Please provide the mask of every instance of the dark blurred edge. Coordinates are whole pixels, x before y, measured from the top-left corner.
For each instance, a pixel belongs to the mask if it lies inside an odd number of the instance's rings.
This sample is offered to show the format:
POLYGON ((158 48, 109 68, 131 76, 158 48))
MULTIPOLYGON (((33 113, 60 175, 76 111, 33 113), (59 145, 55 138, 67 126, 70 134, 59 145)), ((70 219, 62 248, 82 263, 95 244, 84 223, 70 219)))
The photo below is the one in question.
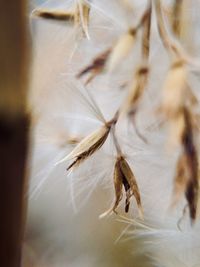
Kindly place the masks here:
POLYGON ((26 16, 26 2, 22 0, 1 0, 0 3, 0 266, 5 267, 19 267, 21 264, 21 251, 25 218, 26 202, 25 196, 26 182, 26 164, 28 145, 29 117, 26 111, 27 81, 28 63, 27 34, 26 25, 27 27, 26 16))

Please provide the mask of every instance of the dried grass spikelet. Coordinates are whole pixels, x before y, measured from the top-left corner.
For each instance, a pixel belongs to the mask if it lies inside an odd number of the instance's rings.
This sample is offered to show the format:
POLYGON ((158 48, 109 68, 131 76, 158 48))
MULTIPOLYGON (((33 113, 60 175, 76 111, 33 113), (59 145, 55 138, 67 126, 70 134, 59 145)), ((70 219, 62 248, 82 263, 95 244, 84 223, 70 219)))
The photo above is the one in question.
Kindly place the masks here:
POLYGON ((125 101, 120 110, 120 115, 122 116, 125 114, 129 114, 127 115, 131 117, 131 116, 135 115, 136 111, 142 96, 145 88, 147 84, 148 79, 149 69, 147 65, 146 64, 139 67, 138 67, 135 73, 129 92, 125 101))
POLYGON ((190 213, 190 217, 193 222, 196 217, 198 198, 199 191, 198 170, 198 158, 196 149, 194 141, 194 134, 192 126, 192 120, 190 112, 188 108, 184 108, 183 111, 185 123, 185 126, 182 137, 182 152, 179 158, 176 171, 174 189, 174 195, 175 195, 173 203, 175 204, 179 199, 182 194, 184 193, 187 201, 190 213))
POLYGON ((161 110, 167 119, 172 118, 177 115, 182 108, 184 104, 185 100, 185 95, 187 84, 187 71, 184 62, 181 60, 176 60, 171 66, 168 72, 164 83, 163 90, 163 92, 161 108, 161 110))
POLYGON ((106 70, 111 72, 112 71, 117 67, 118 67, 121 62, 127 57, 133 48, 133 47, 135 43, 137 30, 133 28, 132 28, 126 33, 122 35, 116 43, 111 52, 105 66, 106 70))
POLYGON ((61 21, 66 21, 72 23, 77 27, 81 27, 82 31, 87 38, 89 39, 88 27, 89 23, 89 19, 90 7, 88 3, 86 3, 82 0, 80 0, 75 7, 70 13, 70 11, 66 12, 43 9, 36 10, 31 14, 34 16, 40 17, 45 19, 49 19, 61 21))
POLYGON ((147 139, 141 134, 137 126, 135 118, 138 108, 139 105, 145 89, 148 81, 149 70, 148 66, 145 64, 139 67, 136 71, 132 82, 130 88, 129 92, 126 99, 125 100, 120 109, 120 115, 121 119, 124 115, 128 115, 129 120, 130 120, 134 127, 135 131, 138 136, 144 143, 148 143, 147 139))
POLYGON ((74 16, 75 26, 80 27, 81 27, 82 31, 87 38, 90 39, 89 37, 89 33, 88 29, 89 23, 90 5, 83 0, 79 0, 76 6, 75 12, 74 16))
POLYGON ((72 152, 65 157, 56 164, 69 160, 73 160, 73 162, 68 166, 67 170, 71 169, 73 167, 77 166, 90 156, 100 149, 101 147, 105 142, 111 129, 111 126, 116 123, 117 120, 115 118, 108 122, 99 129, 93 132, 82 140, 72 151, 72 152))
POLYGON ((124 157, 124 156, 119 155, 116 160, 114 170, 114 177, 115 197, 115 201, 113 206, 107 211, 101 215, 100 214, 100 218, 101 218, 113 212, 117 213, 116 209, 119 205, 119 204, 122 199, 123 193, 122 191, 124 186, 125 194, 126 192, 125 208, 125 212, 129 212, 130 200, 132 196, 134 196, 139 210, 139 213, 140 217, 143 217, 143 211, 142 207, 140 194, 138 185, 137 184, 135 177, 128 163, 124 157))
POLYGON ((90 65, 89 65, 78 73, 76 77, 79 78, 80 78, 85 75, 89 73, 91 73, 91 74, 87 80, 86 79, 85 85, 86 85, 93 80, 94 77, 102 72, 104 68, 105 64, 106 61, 110 53, 111 49, 108 49, 102 53, 95 58, 90 65))
POLYGON ((46 19, 56 20, 61 21, 65 21, 71 23, 75 22, 74 21, 74 13, 72 12, 65 12, 49 10, 43 9, 38 9, 40 10, 36 10, 31 14, 34 16, 40 17, 46 19))

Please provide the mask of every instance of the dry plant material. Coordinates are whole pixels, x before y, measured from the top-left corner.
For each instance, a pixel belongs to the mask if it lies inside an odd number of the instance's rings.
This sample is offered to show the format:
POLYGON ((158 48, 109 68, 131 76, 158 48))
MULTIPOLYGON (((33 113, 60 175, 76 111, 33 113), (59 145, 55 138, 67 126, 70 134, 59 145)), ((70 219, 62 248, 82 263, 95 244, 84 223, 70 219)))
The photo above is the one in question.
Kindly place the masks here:
POLYGON ((161 106, 161 110, 164 114, 169 123, 171 132, 170 136, 173 143, 182 145, 182 151, 177 162, 176 173, 174 183, 174 194, 173 205, 175 205, 182 195, 185 194, 190 213, 191 220, 194 221, 196 216, 198 193, 198 166, 197 153, 194 142, 194 120, 190 109, 195 103, 195 97, 187 83, 187 72, 184 61, 178 58, 172 65, 169 70, 164 83, 163 94, 163 101, 161 106))
POLYGON ((106 63, 106 70, 108 71, 112 71, 117 67, 118 67, 121 62, 129 55, 132 50, 135 43, 137 30, 133 28, 131 29, 129 29, 129 31, 121 36, 112 49, 112 50, 110 54, 106 63))
POLYGON ((114 169, 114 177, 115 197, 115 201, 113 206, 107 211, 100 216, 100 217, 104 217, 112 212, 118 213, 117 212, 116 210, 119 205, 120 201, 122 200, 123 194, 123 186, 126 194, 125 206, 125 210, 126 214, 129 210, 130 202, 131 197, 134 196, 138 207, 140 216, 143 217, 143 211, 142 207, 140 194, 138 185, 137 184, 135 177, 128 163, 124 157, 125 156, 118 156, 116 160, 115 166, 114 169))
POLYGON ((151 19, 152 9, 151 0, 149 6, 147 9, 146 15, 143 23, 143 27, 142 44, 142 55, 144 60, 148 60, 149 56, 150 46, 150 35, 151 23, 151 19))
POLYGON ((139 131, 136 124, 135 117, 136 114, 142 97, 148 81, 149 69, 147 65, 141 65, 136 71, 128 94, 120 110, 120 116, 123 117, 124 115, 128 115, 128 117, 131 121, 135 129, 137 135, 146 143, 148 143, 146 139, 139 131))
POLYGON ((149 69, 147 65, 142 65, 144 66, 141 66, 136 70, 129 92, 125 101, 120 111, 121 115, 126 114, 131 117, 135 115, 136 111, 142 96, 145 88, 147 84, 148 79, 149 69))
POLYGON ((179 38, 181 37, 182 30, 182 26, 183 20, 182 22, 183 5, 183 0, 174 0, 173 10, 172 15, 172 29, 174 34, 179 38))
POLYGON ((56 20, 60 21, 64 21, 72 23, 77 27, 80 27, 85 36, 89 39, 88 27, 89 23, 89 18, 90 8, 89 4, 88 4, 83 1, 79 1, 75 7, 71 12, 65 12, 52 10, 44 9, 35 10, 33 13, 34 16, 40 17, 46 19, 56 20))
POLYGON ((93 154, 100 149, 105 142, 111 129, 112 125, 114 125, 117 121, 116 117, 112 119, 112 120, 108 122, 103 126, 86 137, 74 148, 70 154, 65 157, 60 161, 57 163, 60 163, 67 160, 73 160, 73 162, 68 166, 67 170, 69 170, 73 167, 77 166, 93 154))
POLYGON ((79 0, 77 4, 74 16, 75 21, 75 25, 81 28, 84 35, 89 39, 89 34, 88 29, 89 23, 90 5, 84 1, 83 0, 79 0))
POLYGON ((105 65, 105 63, 110 53, 111 49, 108 49, 105 51, 96 58, 95 58, 91 64, 78 73, 77 78, 80 78, 85 75, 89 73, 91 73, 91 74, 87 80, 86 79, 85 85, 86 85, 90 82, 91 82, 94 77, 102 72, 105 65))
POLYGON ((180 59, 183 55, 183 51, 180 50, 180 49, 174 41, 172 41, 168 34, 167 29, 166 31, 165 23, 163 18, 163 14, 160 0, 155 0, 155 5, 157 24, 159 34, 164 46, 169 54, 173 56, 180 57, 180 59))
POLYGON ((104 71, 112 71, 129 53, 131 50, 134 44, 135 39, 136 31, 132 29, 131 28, 128 32, 123 35, 122 36, 112 48, 107 49, 93 60, 91 64, 90 64, 78 73, 77 78, 79 78, 88 73, 91 73, 90 77, 87 79, 85 84, 87 84, 93 80, 96 76, 104 71))
POLYGON ((74 14, 69 12, 65 12, 49 10, 42 9, 40 10, 35 10, 33 13, 34 16, 40 17, 46 19, 62 21, 70 22, 70 23, 74 22, 74 14))
POLYGON ((97 75, 105 71, 111 72, 115 70, 120 64, 129 55, 133 48, 135 43, 138 30, 143 26, 144 27, 143 42, 143 53, 145 58, 148 57, 149 51, 150 32, 151 16, 151 4, 149 4, 147 8, 138 23, 135 28, 130 28, 126 33, 122 34, 116 43, 111 48, 107 49, 95 58, 91 63, 78 73, 76 77, 79 78, 86 74, 91 73, 90 77, 86 80, 85 84, 87 84, 93 80, 97 75))
POLYGON ((161 106, 158 110, 163 114, 165 118, 168 122, 170 131, 169 138, 169 144, 175 147, 181 143, 182 134, 185 128, 185 120, 183 111, 185 106, 194 106, 197 100, 187 82, 187 78, 188 74, 186 69, 185 62, 179 59, 178 58, 171 66, 166 76, 163 87, 162 96, 162 101, 161 106))
POLYGON ((181 60, 176 60, 171 66, 164 81, 162 102, 161 106, 161 110, 168 119, 170 118, 170 119, 176 116, 180 111, 182 109, 185 102, 185 97, 187 86, 187 73, 185 65, 183 61, 181 60))
MULTIPOLYGON (((169 35, 163 15, 163 10, 160 0, 154 0, 158 31, 161 39, 165 48, 173 60, 165 79, 163 89, 162 102, 159 110, 168 121, 171 131, 171 136, 181 147, 181 152, 177 161, 176 172, 174 180, 174 205, 184 194, 186 199, 192 222, 196 218, 199 189, 198 172, 198 159, 194 137, 194 131, 196 126, 194 122, 194 116, 191 111, 197 100, 187 82, 187 74, 186 64, 189 57, 178 43, 169 35)), ((148 63, 150 47, 150 36, 152 9, 152 5, 153 1, 148 1, 148 5, 137 24, 119 37, 116 43, 93 59, 93 61, 79 72, 76 77, 81 78, 86 75, 88 75, 85 85, 89 83, 98 75, 104 72, 113 72, 130 54, 134 46, 137 39, 138 31, 142 28, 142 38, 141 42, 142 60, 143 64, 137 68, 126 99, 119 111, 120 115, 126 114, 134 124, 136 132, 143 140, 145 140, 138 131, 135 122, 135 117, 145 89, 147 85, 149 76, 149 68, 148 63)), ((114 203, 110 209, 100 216, 102 217, 116 211, 123 197, 123 190, 125 193, 125 212, 129 211, 131 197, 134 196, 141 218, 143 213, 140 194, 136 179, 128 163, 122 153, 114 134, 113 135, 117 152, 117 156, 113 174, 115 193, 115 199, 114 203)), ((118 113, 111 121, 105 122, 103 126, 86 137, 64 158, 60 162, 68 160, 72 161, 67 170, 73 169, 87 159, 101 148, 106 141, 108 136, 112 129, 114 133, 114 127, 117 121, 118 113)), ((44 18, 70 22, 76 27, 81 29, 83 34, 89 39, 88 29, 90 12, 90 5, 83 0, 79 0, 71 13, 45 10, 35 10, 34 15, 44 18)), ((181 33, 181 15, 183 7, 183 0, 174 0, 172 30, 176 37, 180 37, 181 33)), ((70 143, 75 143, 78 141, 72 139, 70 143)))
POLYGON ((135 43, 137 34, 139 29, 143 26, 143 52, 148 58, 149 50, 149 40, 150 34, 151 14, 151 1, 150 1, 142 16, 136 26, 137 27, 131 28, 128 31, 128 32, 121 36, 116 44, 113 48, 106 65, 106 69, 109 71, 113 71, 116 67, 118 67, 121 62, 129 55, 133 48, 135 43))
POLYGON ((175 179, 174 192, 176 197, 174 203, 178 200, 180 196, 184 193, 187 201, 190 213, 190 217, 193 222, 196 217, 198 198, 199 191, 198 170, 198 158, 197 153, 194 142, 194 135, 192 125, 192 120, 191 115, 188 109, 184 107, 183 112, 184 116, 185 126, 182 136, 182 153, 179 158, 177 166, 176 174, 175 179))

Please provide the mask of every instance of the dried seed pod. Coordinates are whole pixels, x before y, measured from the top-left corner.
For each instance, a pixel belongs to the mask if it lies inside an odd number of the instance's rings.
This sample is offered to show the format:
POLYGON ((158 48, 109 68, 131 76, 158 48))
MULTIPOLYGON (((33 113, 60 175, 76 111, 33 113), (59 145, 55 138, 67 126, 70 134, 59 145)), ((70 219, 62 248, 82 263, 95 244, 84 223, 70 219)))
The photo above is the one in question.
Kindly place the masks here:
POLYGON ((35 16, 40 17, 46 19, 56 20, 61 21, 66 21, 70 23, 73 23, 74 21, 74 14, 71 12, 65 12, 49 10, 42 9, 40 10, 36 10, 32 13, 34 17, 35 16))
MULTIPOLYGON (((143 216, 143 212, 140 195, 138 186, 134 175, 128 163, 127 162, 124 157, 120 157, 122 158, 119 158, 118 162, 120 166, 121 171, 123 175, 123 177, 129 185, 131 192, 130 198, 133 194, 136 200, 138 206, 141 217, 143 216)), ((124 187, 125 185, 123 181, 124 187)))
POLYGON ((163 90, 163 95, 162 99, 161 110, 167 118, 171 118, 177 115, 183 107, 185 102, 185 93, 187 86, 187 80, 186 82, 187 72, 184 64, 182 60, 178 60, 171 66, 167 74, 167 76, 164 83, 163 90))
POLYGON ((123 60, 127 57, 133 48, 135 42, 137 30, 133 29, 130 29, 128 32, 121 36, 113 48, 107 61, 105 66, 108 71, 112 71, 117 67, 118 67, 123 60))
POLYGON ((80 71, 76 77, 79 78, 80 78, 86 74, 90 72, 91 74, 89 78, 87 79, 85 84, 88 84, 94 77, 102 72, 104 68, 105 64, 106 61, 110 53, 111 49, 108 49, 102 53, 94 59, 92 63, 81 71, 80 71))
POLYGON ((115 197, 115 201, 113 206, 107 211, 100 216, 101 218, 113 212, 117 213, 116 208, 118 207, 123 195, 122 191, 123 187, 126 193, 125 209, 125 213, 129 211, 130 199, 133 195, 134 196, 138 207, 140 216, 143 217, 143 212, 140 195, 138 186, 134 175, 129 165, 126 160, 123 156, 119 156, 116 161, 114 169, 114 177, 115 197))

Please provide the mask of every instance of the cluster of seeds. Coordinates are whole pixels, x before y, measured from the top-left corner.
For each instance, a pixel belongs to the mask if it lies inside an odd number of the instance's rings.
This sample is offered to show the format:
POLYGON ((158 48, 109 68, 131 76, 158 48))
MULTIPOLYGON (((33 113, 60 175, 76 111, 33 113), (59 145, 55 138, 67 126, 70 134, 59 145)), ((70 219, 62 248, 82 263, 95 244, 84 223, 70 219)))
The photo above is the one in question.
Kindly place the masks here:
MULTIPOLYGON (((174 5, 171 12, 173 14, 171 20, 165 18, 166 10, 162 5, 160 0, 149 0, 145 9, 141 17, 135 25, 128 28, 126 32, 121 35, 116 43, 106 49, 96 56, 89 65, 85 66, 76 74, 76 78, 81 80, 87 77, 83 84, 86 86, 99 75, 114 72, 116 68, 120 68, 120 64, 127 59, 134 47, 136 40, 140 39, 141 47, 140 61, 137 67, 133 72, 133 79, 128 85, 127 96, 120 106, 111 120, 106 121, 97 105, 93 103, 93 108, 100 113, 103 124, 101 127, 80 141, 70 154, 63 158, 60 162, 71 160, 71 164, 67 168, 67 170, 72 170, 80 165, 103 146, 110 134, 113 139, 116 149, 116 158, 114 167, 113 180, 115 192, 115 198, 114 203, 110 209, 100 216, 102 217, 113 212, 117 213, 117 209, 122 199, 124 190, 126 196, 125 203, 125 212, 129 211, 130 200, 133 195, 137 204, 140 216, 143 216, 142 202, 138 185, 134 174, 119 144, 115 128, 121 118, 127 117, 133 125, 137 134, 146 144, 148 141, 139 131, 136 125, 135 120, 145 90, 148 86, 148 81, 151 74, 150 70, 149 60, 151 29, 151 25, 154 7, 158 32, 163 45, 169 56, 171 62, 170 67, 163 83, 162 92, 162 97, 159 109, 159 113, 164 119, 170 130, 169 138, 174 144, 180 148, 180 153, 177 162, 176 171, 174 179, 174 189, 172 205, 176 204, 179 199, 184 195, 185 196, 191 220, 194 221, 197 214, 197 207, 199 191, 198 162, 197 140, 198 116, 195 112, 195 106, 198 102, 190 87, 188 79, 189 66, 193 64, 193 60, 191 58, 181 45, 183 1, 174 0, 174 5)), ((32 15, 47 19, 60 20, 73 25, 81 29, 82 34, 81 38, 89 37, 90 14, 92 7, 91 2, 82 0, 73 5, 71 10, 64 12, 60 12, 52 10, 35 10, 32 15)))

